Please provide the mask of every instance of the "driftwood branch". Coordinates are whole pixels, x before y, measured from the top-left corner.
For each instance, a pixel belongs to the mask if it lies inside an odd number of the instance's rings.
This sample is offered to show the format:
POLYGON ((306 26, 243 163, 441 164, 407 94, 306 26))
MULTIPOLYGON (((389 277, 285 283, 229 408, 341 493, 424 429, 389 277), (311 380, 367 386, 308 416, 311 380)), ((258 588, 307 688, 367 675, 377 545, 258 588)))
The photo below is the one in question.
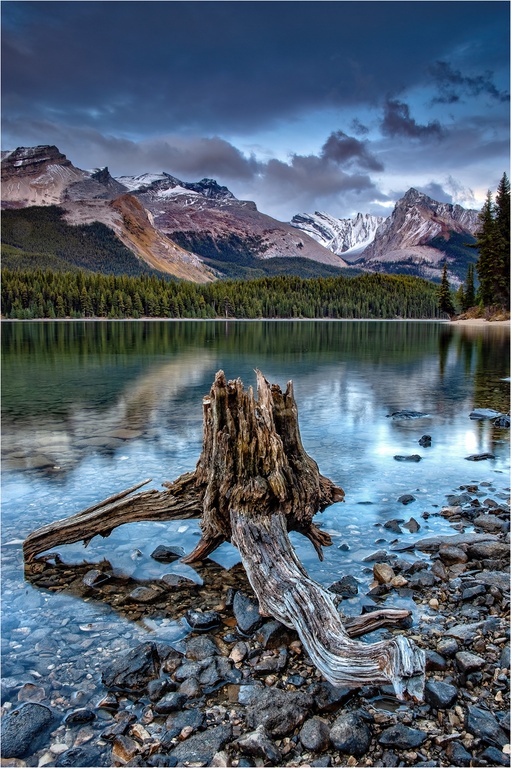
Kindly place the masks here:
POLYGON ((202 535, 197 546, 183 561, 193 563, 204 559, 226 540, 238 547, 250 583, 258 598, 262 615, 272 615, 297 631, 312 660, 325 677, 336 685, 358 686, 392 682, 399 698, 409 695, 421 700, 424 684, 424 653, 403 636, 372 644, 356 642, 351 638, 380 627, 399 624, 409 613, 401 611, 381 611, 343 623, 329 592, 310 578, 294 552, 287 533, 292 530, 300 532, 310 540, 322 560, 322 547, 332 544, 330 537, 313 523, 313 517, 331 504, 344 500, 344 491, 320 473, 317 464, 304 450, 300 437, 297 408, 291 381, 284 392, 276 385, 270 385, 257 370, 257 400, 251 387, 245 390, 240 379, 227 382, 221 370, 203 401, 203 449, 194 472, 185 474, 172 483, 165 483, 165 491, 147 491, 131 496, 142 484, 119 494, 68 519, 50 525, 31 534, 23 544, 27 564, 38 554, 55 545, 109 534, 117 525, 144 520, 166 520, 199 517, 202 535))

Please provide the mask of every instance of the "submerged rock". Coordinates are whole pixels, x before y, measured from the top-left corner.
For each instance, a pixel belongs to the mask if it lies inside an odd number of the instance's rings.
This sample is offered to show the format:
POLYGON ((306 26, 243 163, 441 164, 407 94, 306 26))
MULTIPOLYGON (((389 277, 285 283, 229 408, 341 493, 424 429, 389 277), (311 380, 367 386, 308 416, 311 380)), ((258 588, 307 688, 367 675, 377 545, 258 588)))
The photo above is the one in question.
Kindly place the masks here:
POLYGON ((2 758, 20 758, 34 753, 41 745, 45 737, 49 735, 49 729, 55 720, 53 712, 47 707, 38 703, 29 702, 2 717, 2 758))
POLYGON ((138 692, 144 690, 150 681, 159 676, 160 659, 158 654, 157 647, 154 643, 144 643, 112 660, 106 670, 102 674, 102 681, 106 687, 138 692))

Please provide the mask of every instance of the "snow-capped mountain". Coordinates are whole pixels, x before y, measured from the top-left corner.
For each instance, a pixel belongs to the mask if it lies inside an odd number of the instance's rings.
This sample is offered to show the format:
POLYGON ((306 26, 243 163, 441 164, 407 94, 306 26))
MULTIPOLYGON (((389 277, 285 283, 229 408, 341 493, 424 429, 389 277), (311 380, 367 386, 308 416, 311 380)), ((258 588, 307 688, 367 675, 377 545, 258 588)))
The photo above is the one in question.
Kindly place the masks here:
POLYGON ((291 224, 308 234, 322 245, 337 254, 342 256, 346 261, 350 261, 359 256, 363 251, 374 239, 377 228, 384 222, 385 217, 359 213, 352 219, 346 218, 340 219, 323 212, 316 212, 312 214, 304 213, 293 216, 291 224))

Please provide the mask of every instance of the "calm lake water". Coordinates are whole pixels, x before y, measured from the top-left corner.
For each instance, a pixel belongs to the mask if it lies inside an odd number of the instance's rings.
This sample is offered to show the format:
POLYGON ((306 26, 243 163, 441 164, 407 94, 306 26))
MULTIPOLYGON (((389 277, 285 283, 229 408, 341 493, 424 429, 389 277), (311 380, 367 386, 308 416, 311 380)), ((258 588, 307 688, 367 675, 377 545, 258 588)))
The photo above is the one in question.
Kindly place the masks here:
MULTIPOLYGON (((465 483, 484 483, 490 496, 504 495, 509 483, 509 431, 468 417, 474 408, 509 409, 509 327, 456 327, 442 322, 312 321, 209 322, 205 321, 76 322, 3 323, 2 362, 2 503, 3 623, 4 675, 32 674, 35 682, 51 678, 52 662, 74 644, 86 658, 82 676, 64 682, 87 688, 111 636, 119 646, 148 636, 179 640, 186 634, 186 626, 171 615, 158 621, 130 623, 105 603, 67 590, 38 589, 24 579, 21 541, 36 527, 67 516, 150 477, 149 489, 194 468, 202 446, 202 400, 219 368, 230 378, 240 377, 246 386, 255 384, 254 368, 282 387, 293 380, 303 444, 323 473, 346 491, 346 503, 333 505, 316 519, 335 541, 320 564, 309 542, 293 533, 293 543, 311 575, 326 586, 348 573, 359 579, 361 596, 371 580, 370 564, 361 561, 374 551, 435 533, 456 533, 438 514, 448 495, 465 483), (390 519, 409 520, 412 516, 420 523, 420 532, 396 534, 382 527, 390 519), (42 638, 50 632, 61 640, 45 660, 40 654, 42 638), (398 420, 390 415, 403 409, 424 413, 420 419, 398 420), (420 463, 395 461, 394 455, 420 454, 420 463), (467 456, 491 451, 495 459, 469 462, 467 456), (431 447, 421 447, 418 441, 425 434, 431 435, 431 447), (405 506, 397 499, 411 493, 416 500, 405 506)), ((201 583, 202 578, 188 565, 156 563, 150 556, 157 544, 179 545, 189 552, 197 543, 198 523, 186 522, 133 524, 116 529, 108 539, 95 538, 86 549, 81 543, 59 547, 60 558, 69 564, 109 562, 116 573, 144 581, 173 571, 201 583)), ((236 549, 225 543, 212 557, 221 566, 231 569, 239 560, 236 549)), ((361 597, 343 602, 345 613, 359 613, 361 597)))

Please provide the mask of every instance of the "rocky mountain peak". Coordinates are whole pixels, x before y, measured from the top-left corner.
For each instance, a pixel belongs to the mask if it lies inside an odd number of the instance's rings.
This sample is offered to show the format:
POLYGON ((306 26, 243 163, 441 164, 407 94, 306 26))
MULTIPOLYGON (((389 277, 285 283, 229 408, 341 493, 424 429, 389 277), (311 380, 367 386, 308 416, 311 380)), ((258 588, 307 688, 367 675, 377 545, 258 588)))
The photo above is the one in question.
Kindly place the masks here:
POLYGON ((2 153, 2 179, 17 176, 25 176, 29 175, 36 176, 41 174, 47 166, 52 165, 62 166, 68 168, 72 165, 65 155, 59 151, 57 147, 53 145, 40 145, 33 147, 19 147, 14 150, 2 153))

